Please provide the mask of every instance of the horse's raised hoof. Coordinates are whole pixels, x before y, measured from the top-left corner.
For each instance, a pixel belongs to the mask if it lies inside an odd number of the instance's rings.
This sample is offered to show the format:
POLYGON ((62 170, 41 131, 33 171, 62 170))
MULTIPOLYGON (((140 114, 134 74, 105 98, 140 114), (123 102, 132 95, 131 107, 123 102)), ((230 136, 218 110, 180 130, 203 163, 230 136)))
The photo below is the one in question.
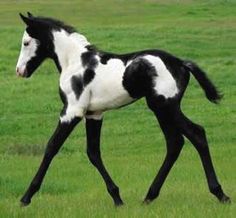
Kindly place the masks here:
POLYGON ((221 203, 226 204, 230 204, 231 202, 231 201, 230 197, 229 197, 225 195, 223 195, 223 196, 220 200, 221 203))

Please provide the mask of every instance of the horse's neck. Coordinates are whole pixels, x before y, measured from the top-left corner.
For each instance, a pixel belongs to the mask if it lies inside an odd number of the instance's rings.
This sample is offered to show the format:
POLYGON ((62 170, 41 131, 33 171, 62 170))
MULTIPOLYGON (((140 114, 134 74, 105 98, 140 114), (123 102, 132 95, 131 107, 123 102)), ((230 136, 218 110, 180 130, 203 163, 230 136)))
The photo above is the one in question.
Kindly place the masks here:
POLYGON ((78 33, 74 33, 70 34, 64 31, 57 31, 53 33, 54 41, 54 46, 55 52, 57 56, 57 66, 59 63, 62 72, 64 72, 71 68, 75 67, 77 64, 78 68, 81 65, 80 60, 80 55, 87 50, 86 47, 89 43, 86 38, 82 35, 78 33))

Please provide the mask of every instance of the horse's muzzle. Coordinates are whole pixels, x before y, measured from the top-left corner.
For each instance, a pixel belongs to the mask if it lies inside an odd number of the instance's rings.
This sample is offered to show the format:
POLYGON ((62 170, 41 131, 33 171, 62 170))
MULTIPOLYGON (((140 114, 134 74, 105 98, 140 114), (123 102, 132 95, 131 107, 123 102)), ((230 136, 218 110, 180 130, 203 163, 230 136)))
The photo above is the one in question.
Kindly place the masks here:
POLYGON ((28 72, 26 68, 22 69, 21 70, 18 66, 16 69, 16 74, 17 76, 26 78, 29 77, 28 72))

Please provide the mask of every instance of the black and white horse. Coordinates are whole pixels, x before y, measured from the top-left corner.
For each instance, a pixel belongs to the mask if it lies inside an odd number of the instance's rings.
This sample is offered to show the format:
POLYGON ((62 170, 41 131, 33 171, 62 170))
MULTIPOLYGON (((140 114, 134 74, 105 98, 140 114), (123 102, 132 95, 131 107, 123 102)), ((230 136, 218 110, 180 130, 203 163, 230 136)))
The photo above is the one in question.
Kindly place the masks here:
POLYGON ((49 141, 41 164, 27 191, 21 200, 23 205, 29 205, 32 197, 39 189, 50 163, 74 128, 82 119, 86 118, 87 148, 87 153, 90 160, 104 179, 107 189, 114 201, 115 205, 122 205, 123 201, 120 196, 118 187, 111 178, 102 161, 100 151, 100 133, 102 125, 103 113, 108 110, 118 108, 134 102, 144 96, 149 109, 152 110, 158 121, 166 139, 167 153, 165 159, 146 196, 144 202, 149 203, 158 196, 161 188, 169 172, 179 155, 184 144, 184 136, 189 139, 199 153, 205 172, 210 192, 216 196, 220 202, 230 202, 230 198, 225 195, 217 179, 212 162, 204 129, 200 126, 194 123, 183 114, 180 108, 180 103, 190 78, 190 72, 196 78, 207 97, 211 102, 217 103, 221 97, 216 88, 201 69, 191 61, 184 61, 166 52, 158 50, 148 50, 126 54, 114 54, 98 50, 91 45, 84 36, 76 32, 74 28, 54 19, 34 16, 28 12, 28 17, 20 15, 26 26, 22 41, 22 46, 16 69, 16 74, 21 77, 30 77, 40 64, 47 58, 53 59, 60 74, 60 83, 59 88, 61 100, 64 104, 57 127, 49 141))

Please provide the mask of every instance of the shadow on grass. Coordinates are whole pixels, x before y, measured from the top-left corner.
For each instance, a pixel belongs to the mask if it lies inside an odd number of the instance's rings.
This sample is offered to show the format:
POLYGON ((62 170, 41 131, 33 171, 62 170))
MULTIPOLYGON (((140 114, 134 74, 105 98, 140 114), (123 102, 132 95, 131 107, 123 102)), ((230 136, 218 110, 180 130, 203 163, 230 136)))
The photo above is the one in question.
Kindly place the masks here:
POLYGON ((28 155, 26 156, 30 155, 35 156, 41 155, 40 156, 44 153, 45 147, 44 145, 27 145, 15 144, 10 146, 9 145, 7 152, 7 154, 16 155, 28 155))
MULTIPOLYGON (((29 145, 16 144, 8 146, 8 148, 6 152, 6 154, 13 155, 30 156, 41 156, 44 154, 46 146, 44 145, 29 145)), ((61 149, 61 153, 68 154, 70 155, 77 151, 76 150, 76 149, 72 147, 62 147, 61 149)))

